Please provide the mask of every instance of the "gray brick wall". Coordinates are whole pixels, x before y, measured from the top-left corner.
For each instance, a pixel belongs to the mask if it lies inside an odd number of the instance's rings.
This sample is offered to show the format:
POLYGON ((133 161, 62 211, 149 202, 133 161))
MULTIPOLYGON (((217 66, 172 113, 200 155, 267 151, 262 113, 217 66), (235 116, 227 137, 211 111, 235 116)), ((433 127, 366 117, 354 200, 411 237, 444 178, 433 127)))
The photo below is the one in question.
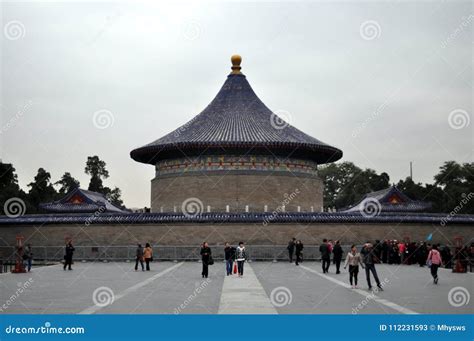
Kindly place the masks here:
POLYGON ((285 175, 271 175, 264 173, 258 175, 242 174, 225 174, 188 175, 173 177, 156 178, 152 180, 151 189, 151 212, 174 212, 181 212, 182 203, 189 198, 198 198, 203 204, 203 211, 207 212, 207 206, 211 207, 211 212, 225 212, 228 204, 231 212, 244 212, 247 204, 250 212, 264 212, 264 206, 268 205, 268 212, 275 210, 284 203, 285 199, 292 195, 292 198, 285 207, 286 212, 297 212, 299 206, 301 212, 320 212, 323 205, 323 185, 321 179, 315 176, 308 176, 291 174, 285 175))

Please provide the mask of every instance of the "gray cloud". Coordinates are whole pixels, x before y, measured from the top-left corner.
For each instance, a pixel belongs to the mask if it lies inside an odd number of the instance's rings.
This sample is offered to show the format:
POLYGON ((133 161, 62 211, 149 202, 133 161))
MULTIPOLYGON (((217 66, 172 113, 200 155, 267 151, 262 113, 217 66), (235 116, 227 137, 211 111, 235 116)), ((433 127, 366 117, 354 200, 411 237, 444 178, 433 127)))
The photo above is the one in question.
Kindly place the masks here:
POLYGON ((31 181, 38 167, 45 167, 57 180, 64 171, 70 171, 85 187, 89 181, 83 171, 87 156, 97 154, 107 162, 111 176, 106 184, 121 187, 127 206, 149 206, 149 181, 153 176, 153 167, 136 163, 129 158, 129 151, 171 131, 197 114, 212 100, 230 70, 230 55, 238 53, 243 56, 242 70, 261 99, 273 110, 284 110, 291 113, 292 124, 309 134, 342 149, 345 154, 343 160, 352 161, 360 166, 388 172, 393 182, 408 176, 408 161, 414 161, 415 181, 430 182, 443 161, 453 159, 459 162, 473 161, 472 78, 472 26, 470 2, 302 2, 269 3, 235 2, 139 4, 129 2, 85 3, 48 2, 2 3, 2 74, 1 127, 8 127, 0 135, 0 158, 16 166, 22 188, 31 181), (466 110, 472 120, 468 127, 456 130, 448 124, 449 113, 458 108, 466 110), (94 112, 105 109, 113 114, 113 125, 98 130, 93 121, 94 112), (376 39, 366 40, 360 34, 360 25, 369 20, 377 22, 380 28, 376 39), (24 25, 24 36, 11 40, 4 27, 14 20, 24 25))

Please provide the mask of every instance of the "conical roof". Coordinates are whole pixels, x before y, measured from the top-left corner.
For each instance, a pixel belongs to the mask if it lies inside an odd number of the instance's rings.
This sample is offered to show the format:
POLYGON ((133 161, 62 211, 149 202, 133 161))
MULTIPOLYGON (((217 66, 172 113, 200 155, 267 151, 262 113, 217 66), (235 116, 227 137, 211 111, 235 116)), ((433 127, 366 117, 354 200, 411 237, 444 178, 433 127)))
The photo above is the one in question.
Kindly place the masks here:
POLYGON ((153 142, 132 151, 131 156, 135 161, 153 164, 164 159, 214 153, 223 154, 229 153, 238 154, 261 154, 276 155, 280 157, 299 157, 313 160, 320 164, 335 161, 342 157, 342 151, 304 133, 286 122, 271 111, 256 95, 246 78, 240 71, 240 56, 232 56, 233 70, 214 99, 201 113, 185 124, 174 131, 153 142))

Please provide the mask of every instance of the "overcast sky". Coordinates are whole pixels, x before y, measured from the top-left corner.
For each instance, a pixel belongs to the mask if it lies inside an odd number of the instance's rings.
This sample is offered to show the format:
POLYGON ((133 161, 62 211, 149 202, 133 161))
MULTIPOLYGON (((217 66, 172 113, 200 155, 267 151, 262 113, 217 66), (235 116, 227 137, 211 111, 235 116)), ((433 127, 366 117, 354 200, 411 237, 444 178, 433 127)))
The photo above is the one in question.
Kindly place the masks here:
POLYGON ((471 1, 349 2, 182 2, 72 2, 49 2, 2 3, 0 159, 4 162, 13 163, 18 173, 20 184, 25 190, 40 166, 49 171, 54 182, 67 170, 80 180, 82 187, 88 188, 88 177, 83 173, 87 155, 97 155, 106 162, 111 177, 104 182, 108 187, 118 186, 128 207, 150 206, 150 181, 154 175, 154 166, 134 162, 128 155, 131 150, 161 137, 193 118, 213 99, 230 71, 230 55, 237 53, 243 56, 242 70, 260 99, 272 110, 285 113, 293 126, 344 151, 343 161, 351 161, 359 166, 387 172, 393 183, 409 175, 409 162, 414 161, 414 181, 431 182, 443 161, 472 162, 474 142, 472 108, 472 37, 474 20, 471 1))

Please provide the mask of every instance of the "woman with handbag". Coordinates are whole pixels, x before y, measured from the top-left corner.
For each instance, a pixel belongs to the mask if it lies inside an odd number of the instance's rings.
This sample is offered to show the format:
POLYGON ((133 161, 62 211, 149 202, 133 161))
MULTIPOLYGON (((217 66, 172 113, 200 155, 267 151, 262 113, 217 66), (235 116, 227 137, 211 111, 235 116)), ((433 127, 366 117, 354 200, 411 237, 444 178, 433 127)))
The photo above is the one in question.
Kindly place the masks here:
POLYGON ((433 279, 434 284, 438 284, 438 268, 441 266, 442 262, 441 256, 437 245, 433 245, 431 250, 429 252, 427 260, 427 264, 430 268, 433 279))
POLYGON ((146 271, 150 271, 150 262, 153 261, 153 251, 150 244, 146 242, 146 246, 143 252, 143 256, 145 260, 146 266, 146 271))
POLYGON ((200 254, 201 254, 202 262, 202 278, 208 278, 208 266, 213 264, 212 256, 212 252, 207 242, 204 242, 201 247, 200 254))

